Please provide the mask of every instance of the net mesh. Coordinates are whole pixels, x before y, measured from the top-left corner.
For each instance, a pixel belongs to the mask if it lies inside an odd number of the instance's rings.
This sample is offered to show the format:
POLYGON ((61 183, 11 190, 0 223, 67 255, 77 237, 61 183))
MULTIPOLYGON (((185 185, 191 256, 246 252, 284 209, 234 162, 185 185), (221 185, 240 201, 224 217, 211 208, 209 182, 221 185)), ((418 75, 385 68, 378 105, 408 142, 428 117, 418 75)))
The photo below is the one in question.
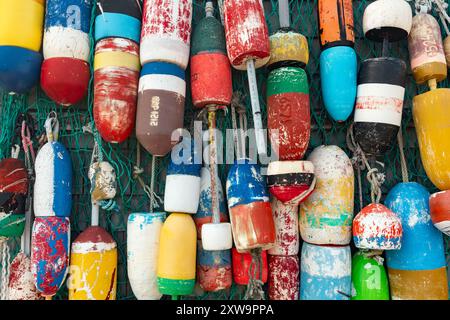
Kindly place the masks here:
MULTIPOLYGON (((10 156, 11 145, 21 143, 16 131, 16 118, 21 113, 28 112, 32 114, 35 120, 35 137, 44 133, 44 123, 49 112, 53 110, 57 112, 60 123, 60 141, 68 147, 73 161, 73 207, 71 219, 72 240, 90 224, 91 209, 90 202, 90 183, 87 175, 94 143, 94 135, 83 132, 83 126, 93 121, 92 109, 93 93, 93 81, 92 77, 88 98, 80 104, 67 109, 55 104, 38 88, 33 89, 28 95, 10 95, 2 92, 0 115, 0 159, 10 156)), ((116 171, 118 183, 118 194, 116 198, 120 207, 120 212, 101 211, 100 225, 111 233, 118 245, 118 274, 117 299, 135 299, 127 278, 126 261, 126 235, 127 215, 132 212, 149 212, 149 199, 135 177, 133 168, 136 164, 136 139, 133 135, 123 143, 117 145, 99 142, 104 159, 112 164, 116 171)), ((351 155, 346 143, 346 134, 353 117, 343 123, 336 123, 329 118, 323 104, 320 88, 319 56, 320 48, 318 36, 317 1, 299 0, 289 2, 291 18, 291 27, 307 37, 310 51, 310 59, 306 69, 309 76, 312 131, 307 155, 316 147, 323 144, 336 144, 351 155)), ((431 192, 437 191, 426 175, 422 166, 412 116, 412 97, 427 90, 426 86, 417 86, 409 69, 403 113, 402 126, 405 152, 410 181, 420 182, 431 192)), ((381 45, 364 39, 362 28, 362 15, 369 1, 363 0, 354 0, 353 5, 354 9, 356 42, 355 47, 359 61, 364 59, 381 55, 381 45)), ((391 148, 381 160, 385 164, 386 179, 382 187, 383 197, 397 183, 402 181, 399 150, 396 143, 391 148)), ((204 293, 198 287, 193 296, 184 298, 193 299, 242 299, 246 289, 234 284, 231 289, 215 293, 204 293)), ((246 73, 233 70, 233 90, 243 92, 250 127, 252 127, 250 100, 246 73)), ((270 34, 275 33, 279 26, 277 1, 268 1, 263 1, 270 34)), ((262 111, 263 123, 267 123, 265 84, 268 72, 263 68, 256 71, 262 111)), ((158 159, 155 174, 155 190, 158 195, 163 195, 165 170, 168 161, 167 157, 158 159)), ((390 55, 404 60, 410 65, 406 40, 390 45, 390 55)), ((189 79, 188 83, 185 113, 185 127, 190 128, 198 112, 193 109, 190 97, 189 79)), ((150 183, 151 156, 142 149, 141 156, 142 177, 146 183, 150 183)), ((204 14, 205 1, 194 0, 193 29, 204 14)), ((230 114, 218 113, 218 128, 224 130, 232 127, 230 114)), ((370 186, 363 176, 362 197, 365 206, 370 202, 370 186)), ((13 257, 20 248, 20 239, 9 239, 13 257)), ((226 178, 228 165, 221 165, 219 173, 223 184, 226 178)), ((67 298, 67 287, 63 285, 56 298, 67 298)), ((360 194, 355 189, 355 211, 360 209, 360 194)), ((94 43, 92 36, 93 22, 92 18, 91 33, 91 62, 93 61, 94 43)), ((446 237, 447 261, 449 262, 450 245, 446 237)), ((448 87, 447 80, 440 83, 439 87, 448 87)), ((215 16, 220 17, 216 4, 215 16)), ((186 80, 190 78, 188 68, 186 80)), ((37 139, 33 139, 37 149, 37 139)))

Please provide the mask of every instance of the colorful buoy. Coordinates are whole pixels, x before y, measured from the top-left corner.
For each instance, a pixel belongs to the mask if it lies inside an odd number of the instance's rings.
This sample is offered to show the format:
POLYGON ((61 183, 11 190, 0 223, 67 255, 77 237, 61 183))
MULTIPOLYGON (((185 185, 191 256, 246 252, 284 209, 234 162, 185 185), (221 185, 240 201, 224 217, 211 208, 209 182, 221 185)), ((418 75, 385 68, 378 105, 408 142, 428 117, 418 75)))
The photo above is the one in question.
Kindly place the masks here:
POLYGON ((265 283, 266 283, 268 279, 268 267, 267 252, 263 250, 261 253, 261 265, 256 268, 252 263, 252 257, 250 253, 239 253, 236 248, 232 248, 232 251, 233 279, 236 284, 241 285, 248 285, 249 281, 249 270, 256 280, 258 279, 265 283), (253 270, 250 270, 251 265, 253 270))
POLYGON ((294 32, 290 27, 281 27, 277 32, 269 37, 270 45, 270 59, 266 66, 270 71, 282 67, 293 66, 303 68, 308 64, 309 58, 309 52, 308 43, 306 37, 299 33, 294 32))
POLYGON ((430 213, 432 221, 435 227, 445 234, 450 236, 450 190, 438 192, 431 195, 429 201, 430 209, 430 213))
POLYGON ((353 256, 352 263, 352 296, 351 300, 389 300, 389 285, 386 271, 383 265, 384 260, 381 256, 375 255, 371 252, 359 251, 353 256))
POLYGON ((214 292, 230 288, 232 284, 232 275, 231 254, 231 250, 218 250, 212 251, 203 249, 201 240, 197 240, 197 281, 202 289, 208 292, 214 292))
POLYGON ((273 247, 268 250, 269 255, 279 255, 286 256, 297 255, 299 250, 299 238, 298 219, 299 209, 297 205, 286 205, 274 197, 271 202, 273 218, 275 225, 276 241, 273 247))
POLYGON ((268 262, 269 266, 268 287, 269 300, 298 300, 299 296, 299 271, 300 267, 299 263, 299 259, 297 255, 291 256, 269 255, 268 262))
POLYGON ((8 300, 41 300, 40 292, 35 287, 33 274, 31 271, 31 261, 29 257, 23 252, 19 252, 11 263, 10 268, 10 272, 8 286, 8 300))

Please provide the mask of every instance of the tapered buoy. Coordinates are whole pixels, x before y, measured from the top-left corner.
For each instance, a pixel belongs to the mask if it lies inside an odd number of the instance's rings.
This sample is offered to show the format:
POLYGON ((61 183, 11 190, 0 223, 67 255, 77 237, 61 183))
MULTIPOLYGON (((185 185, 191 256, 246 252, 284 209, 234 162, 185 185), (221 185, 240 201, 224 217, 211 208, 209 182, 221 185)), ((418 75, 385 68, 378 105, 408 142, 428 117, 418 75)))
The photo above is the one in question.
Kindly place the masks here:
POLYGON ((373 256, 369 250, 369 252, 359 251, 353 256, 352 263, 352 287, 354 290, 352 293, 352 300, 389 300, 389 287, 387 274, 383 265, 383 258, 377 255, 373 256))
POLYGON ((129 281, 134 294, 138 300, 159 300, 162 296, 158 289, 157 280, 157 269, 160 237, 161 229, 166 216, 164 212, 156 213, 133 213, 128 216, 127 239, 127 269, 129 281))
POLYGON ((443 237, 441 233, 433 226, 430 215, 429 200, 430 194, 421 184, 413 183, 399 183, 390 191, 385 200, 386 206, 395 213, 401 220, 403 228, 402 245, 400 250, 387 251, 386 255, 391 295, 394 300, 401 299, 424 300, 422 299, 443 300, 448 300, 448 285, 443 237))
POLYGON ((10 272, 8 286, 8 300, 41 300, 40 292, 35 287, 33 275, 31 271, 31 261, 29 257, 23 252, 19 252, 16 256, 11 263, 10 268, 10 272))
POLYGON ((68 281, 69 295, 69 300, 116 300, 117 284, 117 244, 108 232, 104 229, 98 226, 90 226, 79 235, 72 244, 70 263, 70 276, 68 281))
POLYGON ((139 82, 138 101, 136 121, 136 137, 145 149, 154 156, 163 156, 167 154, 178 141, 178 135, 174 141, 172 135, 174 131, 183 127, 185 98, 186 94, 186 87, 184 70, 173 64, 162 62, 146 63, 142 69, 139 82))
POLYGON ((202 246, 202 241, 198 239, 197 244, 197 281, 202 289, 208 292, 214 292, 230 288, 232 284, 232 275, 231 254, 231 250, 217 250, 213 251, 209 250, 204 250, 202 246))
POLYGON ((284 256, 297 255, 299 250, 299 242, 298 219, 298 211, 299 209, 297 205, 287 205, 274 198, 271 202, 272 212, 275 225, 276 241, 273 247, 268 250, 269 255, 282 255, 284 256))
POLYGON ((267 252, 263 250, 261 253, 261 265, 256 268, 252 263, 252 257, 250 253, 239 253, 236 248, 232 248, 233 279, 236 284, 243 285, 248 285, 249 281, 249 271, 251 271, 251 274, 255 276, 255 279, 259 279, 264 283, 266 283, 268 278, 268 267, 267 252), (252 266, 252 270, 248 269, 252 266))
POLYGON ((430 213, 432 221, 435 227, 445 234, 450 236, 450 190, 438 192, 431 195, 429 201, 430 209, 430 213))
POLYGON ((300 289, 300 300, 349 300, 351 293, 351 252, 349 246, 319 246, 304 242, 302 248, 300 262, 301 260, 300 289))
POLYGON ((299 296, 299 271, 300 267, 299 263, 299 259, 297 255, 292 256, 270 255, 269 253, 268 264, 269 264, 268 289, 269 300, 298 300, 299 296))
POLYGON ((267 190, 266 184, 260 172, 260 167, 256 164, 251 164, 249 159, 240 159, 230 168, 226 184, 228 205, 234 241, 237 251, 242 252, 256 248, 269 249, 275 242, 275 228, 267 190))
POLYGON ((401 248, 402 227, 401 222, 397 215, 383 205, 372 203, 362 209, 356 216, 353 221, 353 239, 356 247, 361 249, 384 250, 397 250, 401 248))
POLYGON ((266 66, 270 71, 280 67, 294 66, 293 67, 305 68, 308 63, 309 59, 309 52, 308 43, 306 37, 299 33, 294 32, 290 27, 282 27, 274 34, 269 37, 270 45, 270 59, 266 66))
POLYGON ((320 146, 314 149, 307 159, 314 164, 314 171, 316 178, 316 183, 314 192, 309 196, 307 200, 300 205, 300 217, 299 222, 301 235, 303 240, 315 244, 325 244, 346 245, 350 243, 352 234, 351 230, 352 226, 354 199, 354 174, 352 164, 350 160, 343 150, 336 146, 331 145, 329 146, 320 146))

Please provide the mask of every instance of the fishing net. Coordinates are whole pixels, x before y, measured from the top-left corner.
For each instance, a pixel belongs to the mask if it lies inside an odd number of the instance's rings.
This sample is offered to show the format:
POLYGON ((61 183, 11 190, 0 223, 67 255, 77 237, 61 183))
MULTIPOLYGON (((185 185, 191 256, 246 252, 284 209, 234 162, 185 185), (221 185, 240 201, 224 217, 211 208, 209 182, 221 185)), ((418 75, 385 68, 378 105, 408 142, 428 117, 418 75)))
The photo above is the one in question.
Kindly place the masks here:
MULTIPOLYGON (((28 95, 10 95, 2 92, 0 115, 0 159, 10 156, 12 144, 20 144, 20 136, 16 129, 16 119, 19 114, 27 112, 34 117, 34 147, 38 147, 37 138, 45 132, 44 123, 49 112, 53 110, 57 112, 61 127, 59 140, 69 148, 73 163, 73 206, 71 218, 72 239, 90 225, 91 210, 90 199, 90 182, 87 176, 94 144, 94 135, 83 131, 84 126, 93 121, 92 108, 93 94, 92 79, 88 97, 81 103, 67 109, 55 104, 38 88, 33 89, 28 95)), ((111 233, 118 245, 118 299, 135 299, 127 279, 126 260, 126 230, 128 214, 134 212, 149 212, 149 198, 136 178, 139 171, 135 171, 137 139, 133 136, 120 144, 110 144, 99 141, 104 159, 112 164, 116 171, 118 183, 118 193, 116 199, 120 207, 120 212, 101 210, 100 225, 111 233)), ((336 144, 351 155, 346 142, 347 130, 352 121, 352 116, 346 122, 338 123, 330 120, 324 107, 321 94, 319 64, 320 47, 318 36, 317 1, 300 0, 290 1, 291 27, 307 37, 310 51, 310 59, 306 69, 309 76, 312 131, 307 155, 316 147, 323 144, 336 144)), ((412 97, 427 90, 427 86, 417 86, 409 69, 403 113, 402 129, 407 166, 410 180, 423 184, 431 192, 437 191, 426 175, 421 162, 412 116, 412 97)), ((370 1, 362 0, 353 0, 356 40, 355 47, 359 61, 364 59, 381 55, 381 45, 364 39, 362 28, 362 18, 364 10, 370 1)), ((384 163, 386 178, 382 188, 382 201, 389 190, 397 183, 402 182, 399 147, 394 143, 391 148, 380 161, 384 163)), ((213 293, 205 293, 197 288, 194 295, 185 299, 243 299, 246 288, 234 285, 230 290, 213 293)), ((243 93, 250 127, 252 127, 250 100, 246 73, 233 70, 233 90, 243 93)), ((274 33, 279 27, 277 0, 263 1, 270 34, 274 33)), ((158 159, 155 173, 155 192, 162 197, 164 190, 165 170, 168 160, 168 156, 162 159, 158 159)), ((263 123, 267 123, 265 91, 267 71, 263 68, 256 71, 262 111, 263 123)), ((410 65, 406 40, 390 45, 390 55, 404 60, 410 65)), ((148 185, 150 181, 151 156, 142 148, 140 166, 143 170, 140 176, 148 185)), ((190 97, 189 80, 186 100, 185 127, 189 129, 198 112, 193 109, 190 97)), ((193 28, 204 15, 204 1, 194 1, 193 28)), ((224 130, 232 127, 231 114, 218 113, 218 128, 224 130)), ((370 185, 362 175, 362 193, 363 205, 370 203, 370 185)), ((20 239, 8 239, 13 258, 20 248, 20 239)), ((229 165, 220 165, 219 174, 224 184, 229 165)), ((361 207, 359 191, 355 189, 355 214, 361 207)), ((67 297, 67 289, 64 284, 55 299, 67 297)), ((446 237, 447 260, 449 263, 450 245, 446 237)), ((91 63, 93 60, 93 39, 91 35, 91 63)), ((448 82, 444 81, 439 86, 448 88, 448 82)), ((90 31, 92 36, 93 18, 90 31)), ((186 79, 190 78, 188 69, 186 79)), ((217 4, 215 13, 218 18, 217 4)))

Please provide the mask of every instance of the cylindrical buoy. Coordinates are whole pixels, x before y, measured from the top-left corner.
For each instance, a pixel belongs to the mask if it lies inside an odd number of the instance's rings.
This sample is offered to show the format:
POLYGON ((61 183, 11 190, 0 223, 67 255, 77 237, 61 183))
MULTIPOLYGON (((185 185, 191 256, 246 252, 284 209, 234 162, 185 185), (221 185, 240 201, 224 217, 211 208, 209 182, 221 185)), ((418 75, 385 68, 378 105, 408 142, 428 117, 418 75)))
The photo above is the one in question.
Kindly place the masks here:
POLYGON ((396 250, 401 248, 402 227, 401 222, 397 215, 383 205, 381 204, 372 203, 362 209, 356 216, 353 221, 353 239, 356 247, 361 249, 384 250, 396 250))
POLYGON ((172 135, 174 131, 183 127, 186 87, 184 70, 173 64, 162 62, 146 63, 142 69, 139 82, 138 101, 136 121, 136 137, 145 149, 154 156, 165 156, 179 140, 174 140, 172 135))
POLYGON ((429 201, 430 194, 423 186, 417 183, 398 183, 388 194, 385 200, 386 206, 395 213, 401 220, 403 228, 402 246, 400 250, 386 251, 387 264, 391 294, 393 300, 404 299, 421 300, 425 299, 448 300, 448 286, 444 246, 443 236, 433 225, 430 218, 429 201))
POLYGON ((353 20, 353 9, 351 0, 318 0, 319 26, 320 42, 323 50, 337 46, 346 46, 353 47, 355 41, 353 20))
POLYGON ((195 285, 196 267, 196 231, 195 224, 192 218, 189 214, 177 213, 172 213, 165 221, 161 230, 159 251, 158 255, 157 276, 158 287, 160 292, 167 295, 187 295, 192 293, 195 285))
POLYGON ((368 59, 362 62, 358 79, 358 85, 354 119, 354 131, 355 139, 365 153, 376 155, 384 154, 395 142, 401 122, 406 81, 406 65, 404 61, 399 59, 387 57, 368 59))
POLYGON ((267 65, 268 69, 271 70, 281 67, 293 66, 303 68, 308 64, 309 58, 309 52, 308 43, 306 37, 299 33, 294 32, 290 27, 283 28, 283 27, 274 34, 269 37, 270 45, 270 59, 267 65))
POLYGON ((384 259, 380 256, 374 255, 373 257, 370 252, 359 251, 353 256, 352 263, 352 285, 353 291, 351 300, 389 300, 389 287, 387 274, 383 265, 384 259))
POLYGON ((215 292, 219 290, 223 290, 231 287, 232 283, 232 275, 231 254, 231 250, 218 250, 212 251, 203 249, 201 240, 197 240, 197 280, 202 289, 208 292, 215 292))
POLYGON ((178 65, 181 69, 185 70, 189 61, 189 55, 192 19, 192 0, 147 0, 144 2, 143 15, 143 23, 141 33, 141 48, 140 57, 142 65, 150 62, 161 61, 178 65))
POLYGON ((430 209, 430 213, 432 221, 435 227, 448 236, 450 236, 450 189, 445 191, 438 192, 431 195, 429 201, 430 209))
POLYGON ((298 300, 299 296, 299 271, 300 267, 299 263, 299 259, 297 255, 292 256, 270 255, 269 253, 268 263, 269 267, 268 286, 268 294, 270 300, 298 300))
POLYGON ((300 300, 348 300, 351 296, 351 252, 349 246, 319 246, 304 242, 302 248, 300 262, 301 260, 300 289, 300 300))
POLYGON ((351 233, 353 215, 354 199, 354 174, 352 164, 350 160, 343 150, 336 146, 331 145, 329 146, 319 146, 309 155, 308 160, 313 163, 316 180, 315 190, 300 206, 300 217, 299 221, 300 231, 303 240, 315 244, 325 244, 346 245, 350 243, 352 232, 351 233))
POLYGON ((104 229, 98 226, 90 226, 79 235, 72 244, 70 262, 70 274, 68 282, 69 294, 69 300, 115 300, 117 288, 117 244, 109 233, 104 229))
POLYGON ((296 205, 287 205, 275 198, 274 198, 271 203, 273 217, 275 225, 276 239, 275 245, 268 250, 269 255, 279 255, 286 256, 297 255, 299 250, 299 244, 298 213, 299 207, 296 205))
POLYGON ((8 300, 40 300, 41 298, 39 291, 35 287, 33 275, 31 271, 31 261, 29 257, 25 254, 23 252, 19 252, 16 256, 11 263, 10 268, 10 272, 8 286, 8 300))
POLYGON ((268 279, 268 263, 267 252, 263 250, 261 253, 261 257, 260 266, 256 266, 252 264, 252 257, 250 253, 239 253, 236 248, 232 248, 232 254, 233 276, 234 282, 239 285, 248 285, 249 281, 249 270, 255 279, 259 279, 264 283, 266 283, 268 279), (249 268, 252 267, 252 270, 249 268))
POLYGON ((158 289, 157 280, 157 270, 159 245, 161 229, 166 216, 164 212, 156 213, 133 213, 128 216, 127 239, 127 269, 129 281, 134 294, 138 300, 159 300, 162 296, 158 289))

